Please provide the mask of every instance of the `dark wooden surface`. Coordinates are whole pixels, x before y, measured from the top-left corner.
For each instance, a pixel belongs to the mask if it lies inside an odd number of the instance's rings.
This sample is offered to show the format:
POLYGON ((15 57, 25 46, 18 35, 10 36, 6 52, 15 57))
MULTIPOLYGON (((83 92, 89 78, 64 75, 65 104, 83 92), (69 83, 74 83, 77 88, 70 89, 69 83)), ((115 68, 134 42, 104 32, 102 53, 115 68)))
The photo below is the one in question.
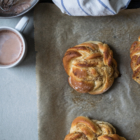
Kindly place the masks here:
MULTIPOLYGON (((140 0, 131 0, 130 5, 129 3, 128 9, 131 9, 140 8, 140 0)), ((52 3, 52 0, 40 0, 40 2, 45 2, 52 3)))
POLYGON ((129 5, 128 7, 129 9, 140 8, 140 0, 132 0, 129 5))

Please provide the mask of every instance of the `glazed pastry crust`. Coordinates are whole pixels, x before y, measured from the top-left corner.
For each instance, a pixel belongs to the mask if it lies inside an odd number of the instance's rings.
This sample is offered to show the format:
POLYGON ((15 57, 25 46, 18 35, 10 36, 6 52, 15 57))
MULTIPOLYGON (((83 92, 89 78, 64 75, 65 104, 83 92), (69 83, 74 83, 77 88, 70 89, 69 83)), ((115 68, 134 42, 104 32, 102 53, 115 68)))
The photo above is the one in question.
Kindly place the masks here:
POLYGON ((112 85, 114 81, 115 78, 118 77, 119 72, 118 72, 117 68, 117 64, 114 58, 113 57, 113 53, 110 49, 108 45, 97 41, 88 41, 90 42, 85 42, 79 45, 77 45, 67 50, 64 57, 63 58, 63 64, 66 72, 69 76, 68 81, 71 87, 75 89, 78 92, 82 93, 99 94, 103 93, 109 89, 112 85))
POLYGON ((140 38, 139 36, 138 41, 135 41, 131 46, 130 51, 131 63, 131 67, 133 71, 133 76, 132 77, 136 82, 140 84, 140 38))
POLYGON ((95 120, 91 120, 86 117, 80 116, 73 120, 71 127, 70 132, 67 136, 66 136, 64 140, 126 140, 125 138, 121 137, 120 136, 116 134, 116 129, 110 124, 109 123, 95 120))

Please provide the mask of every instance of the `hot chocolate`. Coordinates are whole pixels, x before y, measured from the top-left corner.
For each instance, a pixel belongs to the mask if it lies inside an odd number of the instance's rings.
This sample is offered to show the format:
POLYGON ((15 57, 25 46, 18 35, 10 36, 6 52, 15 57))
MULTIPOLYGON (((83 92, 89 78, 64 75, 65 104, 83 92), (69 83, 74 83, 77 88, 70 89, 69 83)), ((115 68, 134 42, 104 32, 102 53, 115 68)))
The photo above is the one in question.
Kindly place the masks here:
POLYGON ((11 31, 7 30, 2 30, 4 31, 0 31, 0 64, 3 65, 8 65, 13 63, 17 61, 20 57, 23 51, 23 45, 22 41, 19 36, 15 33, 11 31))

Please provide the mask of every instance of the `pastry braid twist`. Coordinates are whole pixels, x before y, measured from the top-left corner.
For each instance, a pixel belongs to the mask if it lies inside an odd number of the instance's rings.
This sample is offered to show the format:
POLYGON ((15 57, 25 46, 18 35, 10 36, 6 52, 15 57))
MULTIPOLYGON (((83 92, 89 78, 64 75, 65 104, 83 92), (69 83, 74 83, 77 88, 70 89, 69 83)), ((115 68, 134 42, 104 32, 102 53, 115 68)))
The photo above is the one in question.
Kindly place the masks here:
POLYGON ((109 123, 95 120, 91 120, 85 117, 81 116, 74 119, 74 121, 72 123, 70 131, 70 134, 67 135, 64 140, 126 140, 125 138, 121 137, 120 136, 116 134, 116 131, 114 127, 110 124, 109 123))
POLYGON ((140 38, 139 36, 138 41, 135 41, 132 45, 130 49, 131 64, 131 67, 133 71, 133 79, 140 84, 140 38))
POLYGON ((67 50, 63 59, 63 62, 65 70, 69 76, 69 78, 68 80, 70 85, 77 91, 81 93, 100 94, 104 92, 110 88, 114 81, 114 78, 118 77, 118 75, 117 64, 113 57, 113 53, 110 49, 107 44, 104 44, 100 42, 94 41, 89 41, 91 42, 86 42, 79 45, 77 45, 67 50))

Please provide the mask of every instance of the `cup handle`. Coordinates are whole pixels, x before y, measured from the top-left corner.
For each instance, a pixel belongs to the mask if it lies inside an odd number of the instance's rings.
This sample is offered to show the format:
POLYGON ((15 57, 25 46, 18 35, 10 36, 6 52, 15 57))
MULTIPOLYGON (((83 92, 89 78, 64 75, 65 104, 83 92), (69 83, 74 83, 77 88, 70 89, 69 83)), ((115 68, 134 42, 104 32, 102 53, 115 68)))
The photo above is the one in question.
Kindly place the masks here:
POLYGON ((16 26, 15 29, 19 31, 19 32, 23 32, 23 31, 28 23, 29 22, 29 18, 26 16, 22 17, 21 19, 16 26))

